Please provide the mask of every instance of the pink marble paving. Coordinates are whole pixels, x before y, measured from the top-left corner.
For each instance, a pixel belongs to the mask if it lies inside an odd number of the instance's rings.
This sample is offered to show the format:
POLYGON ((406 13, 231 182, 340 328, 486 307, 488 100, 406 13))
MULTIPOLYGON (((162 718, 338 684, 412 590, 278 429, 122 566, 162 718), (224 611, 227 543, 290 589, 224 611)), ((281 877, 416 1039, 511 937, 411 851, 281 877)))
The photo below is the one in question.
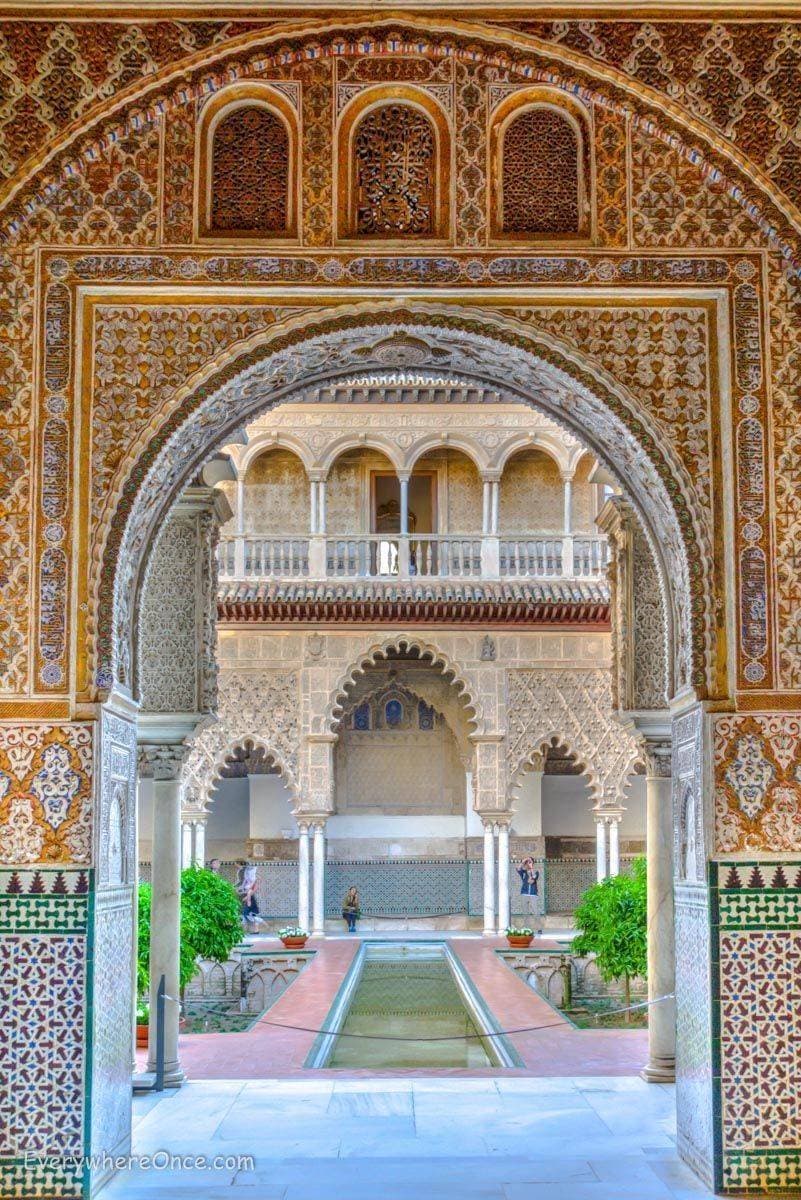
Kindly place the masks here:
MULTIPOLYGON (((507 946, 501 939, 453 938, 448 942, 502 1029, 527 1029, 510 1038, 525 1065, 524 1069, 439 1069, 422 1072, 418 1069, 343 1071, 325 1069, 315 1073, 337 1077, 386 1076, 465 1076, 500 1075, 570 1077, 586 1075, 635 1075, 647 1061, 647 1030, 577 1030, 505 965, 494 951, 507 946)), ((304 1062, 359 947, 360 940, 311 940, 308 947, 317 951, 310 964, 257 1024, 244 1033, 187 1034, 180 1037, 180 1058, 186 1074, 193 1079, 239 1079, 310 1076, 304 1062)), ((253 948, 276 949, 276 940, 264 938, 253 948)), ((541 939, 533 944, 538 948, 557 948, 556 943, 541 939)), ((137 1055, 143 1064, 144 1052, 137 1055)))

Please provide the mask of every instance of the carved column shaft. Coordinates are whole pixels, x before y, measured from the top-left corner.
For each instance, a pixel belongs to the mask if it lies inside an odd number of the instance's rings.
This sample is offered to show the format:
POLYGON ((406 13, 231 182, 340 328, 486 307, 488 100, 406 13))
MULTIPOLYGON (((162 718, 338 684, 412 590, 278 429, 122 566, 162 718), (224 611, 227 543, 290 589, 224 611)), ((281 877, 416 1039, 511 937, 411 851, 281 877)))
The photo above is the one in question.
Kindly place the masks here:
POLYGON ((166 996, 164 1029, 165 1083, 171 1087, 179 1087, 184 1077, 178 1056, 179 1006, 181 828, 181 792, 180 773, 185 757, 185 747, 169 745, 140 746, 140 773, 153 779, 153 835, 150 931, 150 1004, 148 1058, 148 1071, 156 1070, 156 1042, 157 996, 160 980, 164 976, 166 996))

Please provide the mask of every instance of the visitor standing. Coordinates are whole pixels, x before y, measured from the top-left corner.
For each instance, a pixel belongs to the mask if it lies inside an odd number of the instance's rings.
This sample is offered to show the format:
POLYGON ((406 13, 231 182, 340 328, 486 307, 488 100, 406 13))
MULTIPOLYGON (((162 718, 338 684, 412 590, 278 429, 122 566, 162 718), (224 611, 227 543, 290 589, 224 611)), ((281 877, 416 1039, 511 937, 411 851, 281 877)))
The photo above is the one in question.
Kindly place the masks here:
POLYGON ((342 911, 342 916, 346 920, 349 933, 356 933, 356 920, 360 916, 359 897, 358 892, 356 887, 352 885, 349 889, 343 902, 342 911))
POLYGON ((221 875, 221 868, 222 864, 220 858, 212 858, 209 863, 208 868, 211 872, 217 875, 221 875))
POLYGON ((256 897, 257 883, 257 867, 253 864, 248 864, 243 860, 239 860, 236 884, 236 890, 242 906, 242 920, 245 928, 255 929, 260 924, 259 909, 256 897))
POLYGON ((538 916, 538 884, 540 872, 535 867, 534 860, 528 856, 516 870, 521 880, 521 895, 522 899, 521 908, 524 913, 534 916, 538 916))

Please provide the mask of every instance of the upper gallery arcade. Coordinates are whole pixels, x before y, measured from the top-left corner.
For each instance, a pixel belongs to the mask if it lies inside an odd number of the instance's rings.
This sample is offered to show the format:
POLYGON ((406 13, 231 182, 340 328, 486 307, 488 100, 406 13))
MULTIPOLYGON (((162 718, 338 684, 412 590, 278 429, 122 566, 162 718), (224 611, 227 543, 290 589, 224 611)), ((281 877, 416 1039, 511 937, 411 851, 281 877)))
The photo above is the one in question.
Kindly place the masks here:
POLYGON ((421 3, 393 13, 242 4, 181 13, 150 0, 111 9, 82 0, 23 15, 0 1, 0 954, 4 974, 35 1003, 0 1007, 2 1071, 25 1072, 24 1054, 58 1037, 67 1064, 58 1087, 45 1075, 8 1096, 0 1129, 0 1191, 80 1197, 103 1181, 83 1176, 65 1156, 125 1149, 130 1139, 131 957, 137 775, 152 779, 162 891, 174 884, 180 860, 181 808, 205 736, 214 778, 267 763, 291 795, 298 842, 298 912, 320 926, 328 822, 350 753, 402 711, 403 733, 435 734, 458 785, 446 812, 477 838, 485 927, 505 917, 520 771, 548 774, 548 757, 592 764, 592 737, 621 738, 618 780, 608 789, 588 770, 604 871, 617 863, 620 798, 634 769, 643 773, 664 940, 679 939, 674 1027, 681 1155, 718 1191, 785 1195, 801 1186, 797 1106, 797 876, 801 861, 801 549, 798 397, 801 392, 801 29, 795 15, 694 4, 693 12, 536 5, 442 13, 421 3), (582 753, 551 723, 546 637, 560 638, 560 672, 588 671, 588 644, 604 682, 603 722, 576 721, 582 753), (230 730, 226 709, 243 671, 296 673, 230 730), (294 659, 280 663, 257 642, 268 635, 294 659), (28 1149, 56 1156, 55 1167, 25 1165, 28 1149), (744 972, 754 1001, 738 1003, 744 972))

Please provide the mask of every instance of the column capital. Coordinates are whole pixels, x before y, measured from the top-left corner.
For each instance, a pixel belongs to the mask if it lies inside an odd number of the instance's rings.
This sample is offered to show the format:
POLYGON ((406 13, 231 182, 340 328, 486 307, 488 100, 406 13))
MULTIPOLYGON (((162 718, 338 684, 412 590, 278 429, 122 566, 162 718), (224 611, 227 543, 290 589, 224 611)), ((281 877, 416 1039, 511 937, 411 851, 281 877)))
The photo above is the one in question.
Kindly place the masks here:
POLYGON ((605 825, 619 824, 626 810, 623 807, 601 806, 593 809, 593 818, 597 824, 607 824, 605 825))
POLYGON ((672 746, 670 740, 658 740, 646 739, 644 745, 644 754, 647 778, 670 778, 672 773, 672 746))
POLYGON ((154 744, 143 743, 139 745, 138 752, 139 771, 141 776, 159 781, 177 780, 189 754, 189 748, 182 743, 176 745, 154 744))

